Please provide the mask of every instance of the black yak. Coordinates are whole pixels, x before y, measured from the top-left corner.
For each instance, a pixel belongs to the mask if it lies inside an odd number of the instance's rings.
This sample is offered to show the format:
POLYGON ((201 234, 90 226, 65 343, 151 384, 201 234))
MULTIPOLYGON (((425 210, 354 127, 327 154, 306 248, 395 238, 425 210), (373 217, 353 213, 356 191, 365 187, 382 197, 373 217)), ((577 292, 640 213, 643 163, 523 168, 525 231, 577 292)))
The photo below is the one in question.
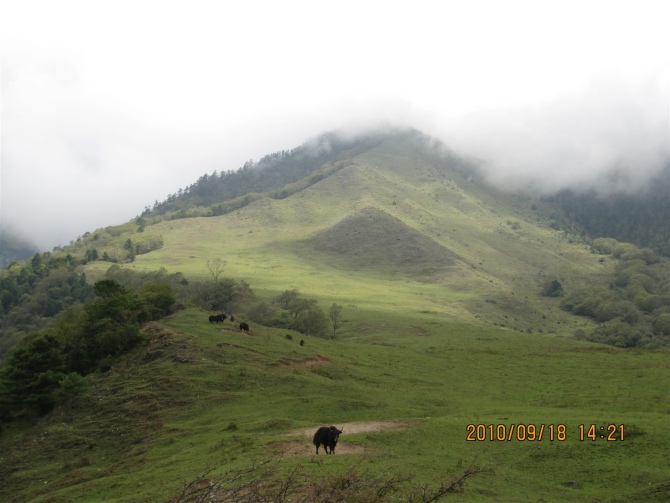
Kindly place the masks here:
POLYGON ((234 314, 233 316, 232 313, 229 317, 231 322, 234 322, 235 320, 234 314))
POLYGON ((216 320, 216 316, 214 315, 210 315, 209 317, 209 321, 210 323, 214 323, 216 320))
POLYGON ((239 326, 240 330, 247 331, 247 332, 250 330, 249 325, 245 322, 241 322, 239 326))
POLYGON ((300 346, 304 346, 305 342, 306 341, 302 340, 300 342, 300 346))
POLYGON ((316 453, 318 456, 319 446, 323 445, 327 454, 334 454, 334 450, 338 441, 339 436, 344 430, 339 430, 334 426, 323 426, 318 429, 315 434, 313 439, 313 443, 316 447, 316 453))

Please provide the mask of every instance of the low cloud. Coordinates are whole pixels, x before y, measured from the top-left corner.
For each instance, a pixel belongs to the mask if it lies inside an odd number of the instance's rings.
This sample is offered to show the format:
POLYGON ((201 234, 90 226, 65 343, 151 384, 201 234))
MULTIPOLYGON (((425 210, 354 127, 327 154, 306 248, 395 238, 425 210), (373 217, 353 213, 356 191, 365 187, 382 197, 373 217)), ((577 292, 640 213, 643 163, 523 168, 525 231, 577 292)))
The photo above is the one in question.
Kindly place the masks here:
POLYGON ((489 181, 506 189, 529 189, 545 193, 552 193, 562 189, 594 189, 602 193, 618 190, 635 190, 641 187, 655 174, 670 163, 670 90, 668 72, 653 75, 642 81, 631 82, 599 80, 586 88, 537 104, 491 110, 463 117, 459 122, 437 129, 436 134, 450 147, 464 154, 479 157, 483 160, 481 168, 489 181))
POLYGON ((102 11, 96 3, 45 3, 37 12, 25 2, 14 2, 2 15, 2 138, 0 224, 10 224, 44 249, 69 242, 84 232, 130 220, 145 208, 190 185, 206 172, 235 170, 249 160, 296 146, 327 131, 344 130, 356 135, 381 124, 413 127, 443 141, 447 147, 465 156, 479 158, 487 180, 506 188, 550 192, 569 187, 636 188, 668 162, 668 102, 667 33, 663 5, 635 7, 573 3, 552 7, 522 3, 442 3, 421 7, 384 5, 384 21, 380 22, 378 6, 371 5, 339 9, 267 4, 261 16, 255 4, 162 8, 158 20, 150 4, 102 11), (103 15, 110 23, 90 23, 103 15), (341 36, 344 24, 354 36, 341 36))

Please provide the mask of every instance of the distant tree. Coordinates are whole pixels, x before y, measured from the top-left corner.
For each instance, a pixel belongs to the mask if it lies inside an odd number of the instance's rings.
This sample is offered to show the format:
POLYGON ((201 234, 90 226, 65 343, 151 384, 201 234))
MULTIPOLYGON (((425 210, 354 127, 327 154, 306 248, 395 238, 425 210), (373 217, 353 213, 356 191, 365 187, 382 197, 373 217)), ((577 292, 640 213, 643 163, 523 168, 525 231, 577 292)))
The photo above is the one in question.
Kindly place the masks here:
POLYGON ((233 304, 244 299, 253 297, 253 292, 248 283, 244 281, 238 282, 230 278, 224 278, 216 283, 208 282, 190 282, 183 290, 183 296, 198 306, 208 310, 221 311, 225 311, 230 310, 233 304))
POLYGON ((130 262, 134 262, 136 254, 136 249, 132 239, 128 238, 124 244, 124 248, 128 251, 127 258, 130 262))
POLYGON ((641 339, 641 334, 639 330, 619 318, 617 318, 608 322, 600 324, 587 339, 592 342, 604 343, 618 347, 625 348, 635 347, 641 339))
POLYGON ((95 283, 94 287, 95 299, 84 307, 83 313, 76 325, 64 333, 68 368, 83 375, 92 372, 105 357, 113 358, 135 347, 142 339, 139 330, 139 324, 150 319, 145 304, 134 291, 128 291, 114 280, 104 279, 95 283))
POLYGON ((323 311, 318 306, 318 302, 314 299, 310 299, 302 298, 296 288, 291 290, 286 290, 274 299, 274 302, 287 312, 289 317, 289 322, 292 328, 301 333, 320 337, 324 337, 328 329, 328 320, 323 311))
POLYGON ((342 306, 335 303, 333 303, 329 310, 329 316, 333 330, 333 338, 337 330, 340 326, 341 318, 342 306))
POLYGON ((9 357, 0 377, 0 415, 6 416, 11 412, 16 412, 23 409, 40 415, 50 411, 55 403, 55 390, 59 387, 59 383, 64 377, 65 364, 60 341, 52 335, 42 335, 33 339, 27 344, 16 349, 9 357))
POLYGON ((123 287, 115 280, 109 279, 104 279, 95 283, 93 290, 95 295, 102 298, 107 298, 116 295, 125 291, 123 287))
POLYGON ((315 299, 297 298, 289 304, 287 309, 290 316, 294 319, 298 318, 302 313, 317 309, 319 309, 317 302, 315 299))
POLYGON ((580 328, 578 329, 576 329, 573 333, 573 337, 578 340, 583 340, 587 338, 587 336, 584 330, 580 328))
POLYGON ((59 387, 55 392, 56 398, 61 402, 73 407, 77 398, 88 386, 86 379, 76 372, 72 372, 64 376, 65 377, 59 382, 59 387))
POLYGON ((161 319, 170 314, 176 301, 171 286, 167 283, 148 283, 143 286, 139 293, 140 300, 144 303, 149 320, 155 320, 161 319))
POLYGON ((636 306, 631 301, 619 300, 617 301, 606 301, 599 304, 595 310, 594 316, 597 321, 602 323, 613 319, 618 318, 630 324, 636 323, 639 319, 640 313, 636 306))
POLYGON ((292 328, 300 332, 301 333, 318 337, 325 337, 327 332, 328 324, 326 316, 322 310, 316 306, 315 302, 309 309, 301 310, 299 314, 293 320, 292 328))
POLYGON ((224 270, 226 265, 227 265, 227 261, 218 258, 210 260, 209 258, 207 261, 207 268, 212 276, 215 282, 218 282, 219 277, 224 270))
POLYGON ((593 240, 590 249, 591 253, 608 255, 612 253, 617 246, 618 243, 617 240, 610 238, 598 238, 593 240))
POLYGON ((541 292, 543 296, 550 297, 560 297, 564 295, 564 291, 562 285, 557 279, 552 279, 554 280, 547 281, 543 287, 541 292))
POLYGON ((98 259, 99 255, 97 249, 93 248, 95 249, 91 249, 87 250, 86 255, 86 260, 89 261, 94 261, 98 259))
POLYGON ((275 318, 274 308, 264 302, 260 302, 254 306, 248 311, 248 315, 250 319, 257 323, 262 325, 269 326, 273 325, 275 318))
POLYGON ((278 304, 280 308, 288 310, 292 303, 293 303, 299 298, 299 293, 297 289, 293 289, 289 290, 286 290, 281 294, 273 300, 278 304))

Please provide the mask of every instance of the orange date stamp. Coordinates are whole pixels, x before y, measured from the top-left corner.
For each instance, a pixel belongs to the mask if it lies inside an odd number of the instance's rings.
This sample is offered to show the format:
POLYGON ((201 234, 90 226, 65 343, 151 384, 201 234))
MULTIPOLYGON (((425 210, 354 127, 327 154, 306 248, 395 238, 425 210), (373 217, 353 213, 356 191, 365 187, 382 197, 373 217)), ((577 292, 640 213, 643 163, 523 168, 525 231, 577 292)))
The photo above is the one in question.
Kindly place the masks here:
POLYGON ((544 440, 557 441, 565 441, 567 438, 567 428, 565 424, 517 424, 513 423, 508 425, 504 424, 468 424, 466 428, 467 432, 466 441, 476 442, 479 441, 540 441, 544 440))
MULTIPOLYGON (((562 442, 568 440, 569 435, 567 426, 561 423, 555 424, 522 424, 475 424, 471 423, 466 426, 466 442, 481 442, 486 441, 495 442, 512 441, 529 442, 546 440, 562 442)), ((625 424, 609 424, 600 426, 595 424, 580 424, 576 429, 574 437, 583 442, 589 440, 623 441, 625 437, 625 424)))

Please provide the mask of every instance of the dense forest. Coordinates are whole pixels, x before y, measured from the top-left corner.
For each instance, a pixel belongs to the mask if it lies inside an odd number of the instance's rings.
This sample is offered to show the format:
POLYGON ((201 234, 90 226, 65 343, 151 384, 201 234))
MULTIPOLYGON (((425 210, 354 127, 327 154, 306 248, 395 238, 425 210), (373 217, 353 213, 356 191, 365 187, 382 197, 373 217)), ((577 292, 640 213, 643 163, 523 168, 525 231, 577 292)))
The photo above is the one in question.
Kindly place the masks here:
POLYGON ((85 274, 77 274, 73 268, 77 261, 70 256, 54 257, 46 253, 36 255, 28 262, 12 267, 14 274, 4 276, 2 285, 3 305, 8 315, 3 317, 3 344, 13 345, 0 370, 0 424, 15 417, 41 415, 50 411, 57 401, 68 398, 68 394, 76 392, 83 376, 95 371, 105 371, 111 368, 116 357, 134 348, 144 340, 142 326, 147 322, 160 319, 177 309, 183 299, 206 308, 227 309, 240 299, 253 294, 246 283, 224 278, 218 282, 188 282, 181 273, 168 274, 164 269, 147 273, 137 273, 112 264, 104 278, 93 285, 87 284, 85 274), (7 330, 15 335, 7 338, 7 330))
POLYGON ((65 309, 75 304, 85 303, 92 298, 92 287, 87 283, 85 274, 78 271, 77 266, 82 263, 70 254, 62 254, 54 255, 47 252, 35 254, 29 261, 12 264, 0 272, 0 330, 2 334, 0 341, 0 362, 8 349, 29 333, 45 328, 51 319, 65 309))
POLYGON ((254 194, 266 194, 273 198, 282 199, 305 187, 304 183, 310 185, 319 181, 332 172, 347 165, 336 161, 350 158, 375 146, 384 139, 386 135, 367 135, 347 140, 333 133, 327 133, 290 151, 283 151, 264 156, 259 162, 248 161, 236 171, 214 172, 210 175, 204 174, 193 184, 170 195, 162 202, 156 201, 153 208, 146 207, 141 217, 183 218, 193 216, 214 216, 223 214, 243 206, 254 200, 254 194), (195 208, 206 208, 205 212, 193 213, 195 208), (302 180, 306 181, 302 184, 297 184, 302 180), (325 166, 325 173, 320 172, 325 166))
POLYGON ((575 334, 576 338, 621 347, 640 347, 650 349, 670 346, 670 259, 658 255, 650 248, 639 248, 627 243, 622 243, 610 238, 600 238, 593 241, 591 249, 592 253, 617 261, 614 274, 609 285, 605 287, 589 284, 565 293, 561 289, 551 288, 544 294, 549 295, 558 292, 556 296, 562 296, 561 305, 563 309, 576 315, 589 317, 599 323, 590 335, 579 329, 575 334))
POLYGON ((51 324, 48 330, 33 333, 17 346, 7 359, 0 373, 0 422, 6 422, 17 416, 30 415, 41 415, 50 411, 58 399, 76 392, 83 383, 82 377, 96 370, 104 371, 110 368, 115 357, 137 346, 143 338, 140 328, 143 323, 161 318, 170 313, 175 302, 170 286, 165 283, 152 283, 144 285, 139 291, 124 288, 115 280, 105 279, 95 283, 92 290, 94 298, 79 309, 69 308, 51 324))
POLYGON ((633 243, 641 247, 654 249, 656 253, 670 257, 670 166, 651 180, 647 188, 637 193, 617 193, 606 196, 600 196, 593 190, 587 193, 578 193, 574 191, 564 191, 551 198, 560 204, 569 219, 581 225, 592 237, 609 237, 620 241, 633 243))

